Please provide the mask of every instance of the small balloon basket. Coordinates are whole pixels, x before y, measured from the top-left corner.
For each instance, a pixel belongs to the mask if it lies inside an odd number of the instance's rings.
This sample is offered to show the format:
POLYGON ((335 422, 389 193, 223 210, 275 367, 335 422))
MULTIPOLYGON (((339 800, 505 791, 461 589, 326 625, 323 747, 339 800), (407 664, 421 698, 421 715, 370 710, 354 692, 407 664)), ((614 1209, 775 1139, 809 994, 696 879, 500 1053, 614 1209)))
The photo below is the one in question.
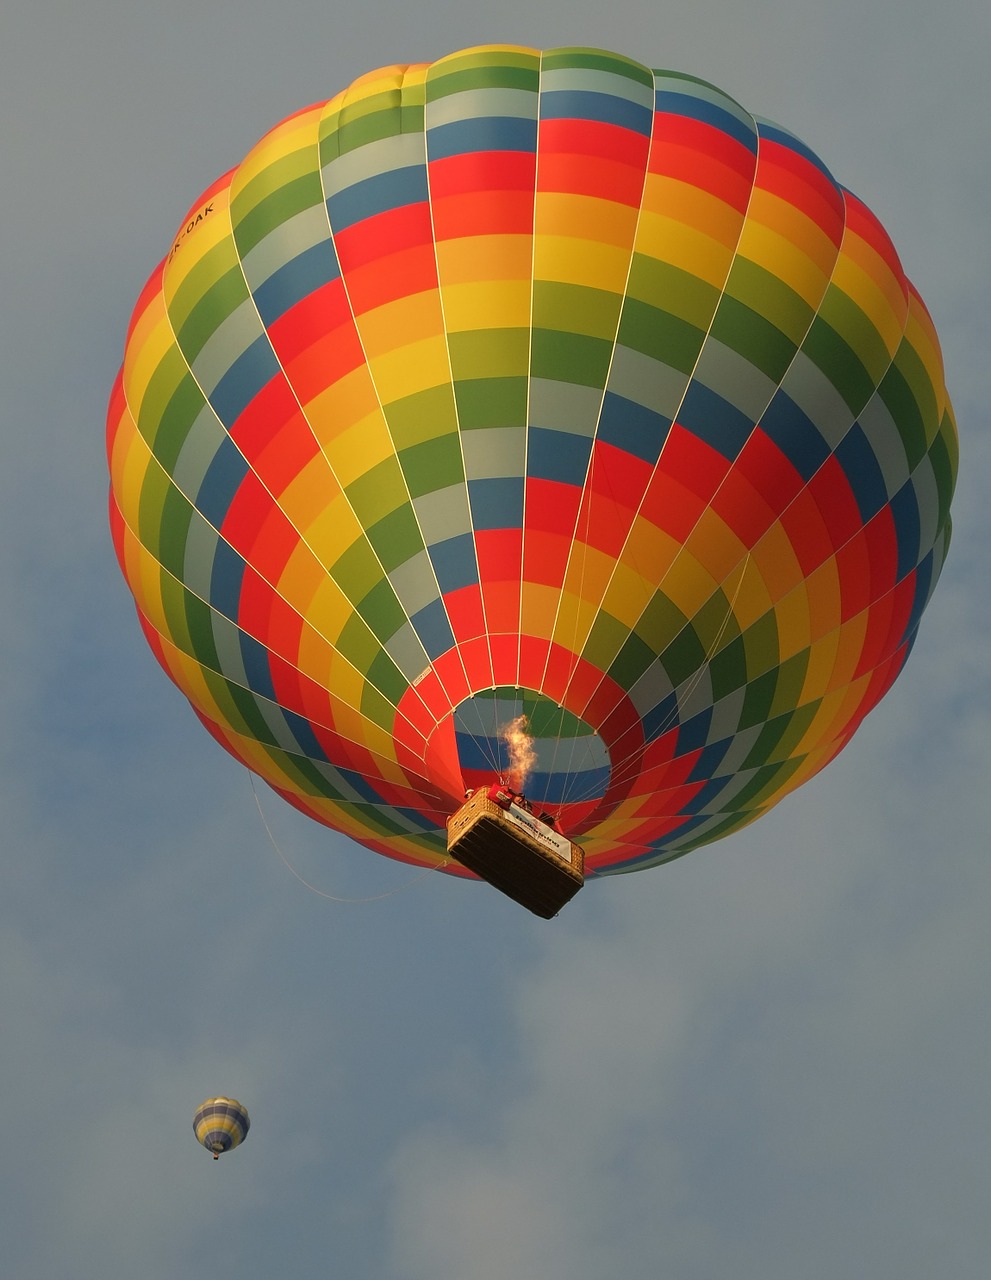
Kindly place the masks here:
POLYGON ((546 919, 553 918, 584 884, 584 851, 549 822, 534 814, 523 797, 498 784, 475 790, 447 823, 448 852, 464 866, 534 914, 546 919))

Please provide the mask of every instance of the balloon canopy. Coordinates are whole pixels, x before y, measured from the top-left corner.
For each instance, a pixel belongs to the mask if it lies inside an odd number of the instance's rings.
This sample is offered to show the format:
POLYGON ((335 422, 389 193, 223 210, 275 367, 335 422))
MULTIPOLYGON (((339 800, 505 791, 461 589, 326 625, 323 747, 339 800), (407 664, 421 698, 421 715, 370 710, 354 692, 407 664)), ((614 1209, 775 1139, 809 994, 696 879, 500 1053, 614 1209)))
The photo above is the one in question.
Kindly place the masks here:
POLYGON ((197 1140, 218 1159, 220 1155, 240 1145, 244 1140, 250 1127, 248 1112, 241 1103, 235 1099, 220 1096, 206 1099, 198 1108, 194 1116, 193 1125, 197 1140))
POLYGON ((423 64, 382 68, 279 124, 194 203, 137 302, 108 416, 112 525, 117 552, 153 652, 218 742, 300 810, 385 855, 431 867, 445 862, 445 822, 466 791, 519 766, 508 725, 524 732, 525 792, 583 846, 588 876, 658 864, 743 827, 827 765, 900 674, 947 551, 958 444, 934 327, 880 223, 803 142, 705 82, 601 51, 491 45, 423 64))

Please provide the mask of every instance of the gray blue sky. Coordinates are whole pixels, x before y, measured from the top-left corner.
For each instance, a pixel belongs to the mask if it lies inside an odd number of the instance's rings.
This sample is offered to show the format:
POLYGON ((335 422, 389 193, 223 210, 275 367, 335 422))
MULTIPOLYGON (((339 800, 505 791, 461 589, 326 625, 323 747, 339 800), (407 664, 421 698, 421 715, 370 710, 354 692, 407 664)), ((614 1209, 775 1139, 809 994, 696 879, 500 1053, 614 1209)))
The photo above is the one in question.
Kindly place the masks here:
POLYGON ((10 1280, 112 1280, 340 1275, 352 1280, 685 1280, 984 1279, 991 1250, 991 1112, 988 1101, 991 878, 991 680, 988 669, 991 446, 986 405, 991 188, 991 10, 983 0, 765 0, 676 3, 366 3, 361 6, 221 0, 124 6, 117 0, 33 0, 0 17, 0 411, 0 752, 0 1251, 10 1280), (265 817, 301 875, 336 896, 380 900, 343 905, 307 892, 280 863, 259 820, 248 776, 205 736, 144 645, 105 530, 104 413, 134 299, 191 201, 280 118, 386 62, 427 60, 484 41, 600 45, 706 78, 803 137, 884 222, 939 328, 963 444, 953 549, 908 669, 841 759, 757 826, 667 867, 590 886, 553 923, 538 921, 485 887, 415 873, 367 854, 262 795, 265 817), (253 1115, 246 1146, 215 1165, 193 1141, 192 1110, 214 1091, 240 1096, 253 1115))

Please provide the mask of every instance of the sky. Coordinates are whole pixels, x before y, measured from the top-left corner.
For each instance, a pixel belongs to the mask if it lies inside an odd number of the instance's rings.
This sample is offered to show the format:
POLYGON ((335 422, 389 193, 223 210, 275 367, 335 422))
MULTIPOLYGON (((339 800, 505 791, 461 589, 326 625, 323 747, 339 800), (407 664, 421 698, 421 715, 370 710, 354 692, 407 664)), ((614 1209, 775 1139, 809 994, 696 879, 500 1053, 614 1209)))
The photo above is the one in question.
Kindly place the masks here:
POLYGON ((649 4, 368 2, 358 8, 301 2, 33 0, 0 17, 0 600, 0 1241, 10 1280, 110 1280, 340 1275, 352 1280, 711 1280, 984 1278, 991 1252, 989 1063, 991 678, 988 671, 991 445, 985 397, 991 194, 991 10, 983 0, 761 0, 649 4), (885 224, 939 331, 962 442, 952 551, 905 673, 836 763, 755 826, 665 867, 590 884, 554 922, 540 921, 486 887, 389 863, 304 820, 259 787, 204 734, 143 643, 106 524, 105 410, 134 300, 192 200, 278 120, 385 63, 422 61, 487 41, 601 46, 705 78, 802 137, 885 224), (193 1109, 215 1092, 240 1097, 253 1117, 246 1145, 215 1164, 192 1138, 193 1109))

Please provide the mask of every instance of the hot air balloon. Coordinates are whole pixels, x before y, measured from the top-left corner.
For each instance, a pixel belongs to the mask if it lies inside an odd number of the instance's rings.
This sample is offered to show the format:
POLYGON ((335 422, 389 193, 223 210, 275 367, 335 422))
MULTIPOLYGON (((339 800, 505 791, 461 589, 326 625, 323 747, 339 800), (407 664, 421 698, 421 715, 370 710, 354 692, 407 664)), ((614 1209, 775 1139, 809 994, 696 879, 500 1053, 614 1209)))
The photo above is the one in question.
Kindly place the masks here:
POLYGON ((206 1099, 197 1109, 193 1122, 194 1131, 197 1139, 207 1150, 212 1152, 215 1160, 219 1159, 220 1155, 234 1149, 244 1141, 250 1127, 248 1112, 241 1103, 235 1099, 220 1096, 206 1099))
POLYGON ((489 45, 423 64, 384 67, 280 123, 193 204, 137 302, 109 408, 110 518, 118 556, 150 647, 217 741, 299 810, 383 855, 464 876, 472 861, 449 861, 447 823, 469 795, 509 787, 504 813, 568 835, 589 878, 655 866, 741 829, 817 773, 842 749, 903 668, 947 553, 958 444, 935 328, 880 222, 802 141, 706 82, 600 50, 489 45), (522 724, 527 769, 521 774, 506 731, 522 724))

